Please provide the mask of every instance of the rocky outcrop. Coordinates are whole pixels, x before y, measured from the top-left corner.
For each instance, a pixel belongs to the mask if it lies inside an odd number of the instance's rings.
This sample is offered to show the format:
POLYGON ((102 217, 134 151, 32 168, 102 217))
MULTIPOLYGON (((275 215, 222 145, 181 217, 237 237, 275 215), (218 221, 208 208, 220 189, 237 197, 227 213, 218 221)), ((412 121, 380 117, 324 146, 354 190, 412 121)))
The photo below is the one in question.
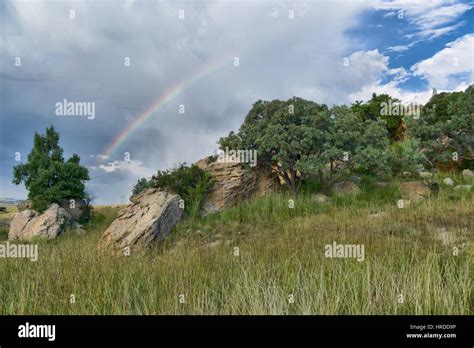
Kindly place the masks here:
POLYGON ((402 193, 402 197, 409 200, 413 202, 417 202, 422 200, 430 196, 431 192, 430 188, 425 184, 421 182, 417 181, 412 181, 408 182, 404 182, 400 184, 400 189, 402 193))
POLYGON ((278 186, 276 176, 270 170, 266 170, 262 168, 246 168, 239 163, 228 163, 216 161, 212 162, 209 157, 196 162, 196 165, 203 170, 209 171, 212 177, 214 184, 202 205, 202 209, 204 214, 219 212, 226 208, 236 204, 238 202, 249 198, 253 196, 262 196, 267 194, 273 190, 278 186))
POLYGON ((30 209, 26 209, 15 215, 10 224, 10 228, 8 236, 8 240, 29 240, 37 237, 42 238, 53 239, 60 235, 72 221, 71 215, 57 204, 52 204, 48 209, 41 214, 30 209))
POLYGON ((32 202, 30 200, 26 200, 22 202, 18 204, 17 203, 17 208, 19 212, 29 209, 32 209, 32 202))
POLYGON ((106 249, 124 254, 150 246, 155 242, 162 240, 168 235, 178 222, 182 220, 184 216, 184 212, 180 205, 180 196, 165 191, 153 188, 147 190, 140 194, 135 196, 134 203, 127 207, 121 209, 118 216, 107 229, 104 233, 98 246, 102 250, 106 249))

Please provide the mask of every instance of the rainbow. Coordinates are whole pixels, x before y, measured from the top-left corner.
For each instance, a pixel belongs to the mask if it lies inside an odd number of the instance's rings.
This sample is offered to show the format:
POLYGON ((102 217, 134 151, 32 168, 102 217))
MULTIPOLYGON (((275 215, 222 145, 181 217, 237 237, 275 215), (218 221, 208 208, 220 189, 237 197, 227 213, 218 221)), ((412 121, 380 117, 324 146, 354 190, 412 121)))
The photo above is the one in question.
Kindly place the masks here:
POLYGON ((110 157, 125 140, 137 129, 149 119, 152 115, 158 111, 172 99, 194 83, 200 79, 208 75, 233 62, 231 56, 223 56, 208 63, 202 66, 187 78, 180 81, 176 84, 168 89, 165 93, 161 94, 157 99, 153 101, 147 109, 133 118, 131 122, 112 140, 101 154, 105 156, 110 157))

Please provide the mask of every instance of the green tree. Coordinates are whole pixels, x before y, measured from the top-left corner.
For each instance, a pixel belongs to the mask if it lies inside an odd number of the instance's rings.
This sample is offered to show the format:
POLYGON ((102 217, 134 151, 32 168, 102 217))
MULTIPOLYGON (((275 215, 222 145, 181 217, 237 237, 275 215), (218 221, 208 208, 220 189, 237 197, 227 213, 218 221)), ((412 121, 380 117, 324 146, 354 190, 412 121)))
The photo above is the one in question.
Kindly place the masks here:
POLYGON ((45 136, 35 132, 33 148, 27 159, 27 162, 18 165, 13 168, 13 178, 12 182, 17 185, 23 182, 28 191, 28 199, 31 200, 33 208, 41 212, 45 210, 50 204, 55 203, 59 204, 62 199, 68 199, 87 200, 87 195, 85 189, 85 181, 89 180, 88 169, 80 165, 80 160, 79 156, 75 154, 65 162, 63 156, 63 151, 59 144, 59 135, 55 130, 53 126, 47 128, 45 136))
POLYGON ((435 94, 423 108, 419 119, 414 119, 410 117, 405 118, 408 128, 408 133, 411 138, 418 139, 420 148, 427 162, 432 166, 437 162, 448 162, 454 159, 462 163, 473 159, 474 155, 474 85, 470 85, 464 92, 444 93, 435 94))
POLYGON ((371 98, 368 102, 357 101, 351 105, 352 111, 356 113, 363 121, 368 120, 375 120, 380 119, 385 120, 389 138, 393 141, 399 140, 397 132, 402 123, 402 115, 388 114, 384 114, 383 110, 385 110, 388 104, 395 105, 401 101, 386 94, 379 94, 373 93, 371 98))
POLYGON ((388 142, 385 122, 381 120, 367 120, 363 122, 347 107, 335 107, 330 110, 326 106, 295 97, 286 101, 275 100, 270 102, 262 101, 257 101, 247 115, 242 125, 237 133, 231 132, 228 137, 220 138, 219 143, 222 150, 227 147, 235 149, 257 149, 259 166, 272 166, 284 180, 288 186, 294 193, 298 192, 302 181, 311 176, 317 175, 321 181, 332 181, 347 173, 351 170, 362 169, 368 171, 383 169, 386 165, 388 142))

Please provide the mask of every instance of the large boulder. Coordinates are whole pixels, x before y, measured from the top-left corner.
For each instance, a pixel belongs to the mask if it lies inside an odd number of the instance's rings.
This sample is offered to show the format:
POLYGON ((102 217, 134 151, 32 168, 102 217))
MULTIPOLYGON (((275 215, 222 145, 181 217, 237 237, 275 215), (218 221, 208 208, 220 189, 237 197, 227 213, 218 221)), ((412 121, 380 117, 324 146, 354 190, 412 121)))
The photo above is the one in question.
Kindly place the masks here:
POLYGON ((120 211, 118 216, 107 229, 104 233, 99 244, 99 248, 103 250, 108 249, 112 251, 124 253, 145 248, 152 245, 154 242, 162 240, 168 235, 178 222, 182 220, 184 216, 184 212, 180 205, 180 198, 178 195, 154 188, 145 190, 143 193, 135 196, 134 203, 120 211))
POLYGON ((213 161, 208 157, 195 163, 200 168, 207 171, 211 174, 214 184, 202 205, 202 209, 204 214, 219 212, 226 208, 230 207, 241 201, 249 198, 253 196, 262 196, 267 194, 273 190, 278 186, 276 176, 270 169, 266 170, 262 168, 247 168, 238 163, 230 163, 213 161))
POLYGON ((10 228, 8 236, 8 240, 29 240, 37 237, 42 238, 53 239, 60 235, 71 222, 72 218, 68 212, 57 204, 52 204, 48 209, 41 214, 30 209, 24 210, 15 215, 10 224, 10 228))
POLYGON ((431 192, 430 187, 425 184, 421 182, 417 181, 411 181, 409 182, 404 182, 400 184, 400 189, 402 193, 402 197, 411 201, 416 202, 420 201, 430 196, 431 192))

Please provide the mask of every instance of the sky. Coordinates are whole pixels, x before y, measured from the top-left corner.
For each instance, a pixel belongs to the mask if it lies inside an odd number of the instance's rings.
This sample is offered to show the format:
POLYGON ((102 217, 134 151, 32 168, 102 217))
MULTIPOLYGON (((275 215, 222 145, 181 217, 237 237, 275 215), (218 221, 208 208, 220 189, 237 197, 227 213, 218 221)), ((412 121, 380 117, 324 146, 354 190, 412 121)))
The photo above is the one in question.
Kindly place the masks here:
POLYGON ((183 162, 192 163, 217 151, 217 140, 238 128, 254 102, 260 100, 287 99, 296 96, 332 106, 370 99, 372 93, 387 93, 406 102, 425 103, 430 97, 434 87, 438 92, 465 90, 474 80, 474 2, 457 0, 331 1, 249 1, 151 1, 110 0, 88 1, 0 1, 0 197, 23 199, 28 195, 24 186, 12 184, 12 168, 27 159, 35 132, 43 133, 52 124, 60 134, 60 143, 66 159, 76 152, 91 175, 86 188, 95 198, 93 204, 126 203, 137 180, 183 162), (94 114, 58 115, 57 104, 64 101, 94 105, 94 114))

